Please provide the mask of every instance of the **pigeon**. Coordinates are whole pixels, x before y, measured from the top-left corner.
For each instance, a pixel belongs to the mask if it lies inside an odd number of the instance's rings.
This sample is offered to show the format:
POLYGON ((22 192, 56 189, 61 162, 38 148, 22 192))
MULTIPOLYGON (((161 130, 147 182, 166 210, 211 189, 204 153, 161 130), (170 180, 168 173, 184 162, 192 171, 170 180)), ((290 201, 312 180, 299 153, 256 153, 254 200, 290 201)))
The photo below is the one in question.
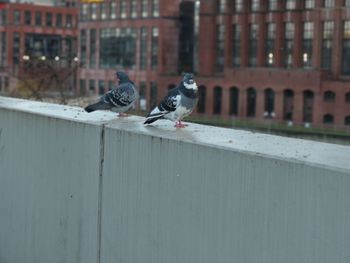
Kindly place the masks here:
POLYGON ((139 96, 137 92, 133 82, 129 78, 126 73, 119 71, 115 73, 119 82, 119 86, 115 88, 104 94, 97 103, 90 105, 85 108, 85 111, 90 112, 98 110, 110 110, 119 113, 119 116, 126 116, 125 112, 131 108, 135 103, 139 96))
POLYGON ((158 106, 153 109, 148 115, 144 124, 150 124, 154 122, 159 119, 165 118, 176 122, 175 127, 178 128, 183 128, 187 125, 182 124, 181 120, 192 112, 198 101, 198 90, 197 85, 193 78, 193 74, 189 73, 185 73, 181 82, 176 88, 171 89, 165 97, 158 106))

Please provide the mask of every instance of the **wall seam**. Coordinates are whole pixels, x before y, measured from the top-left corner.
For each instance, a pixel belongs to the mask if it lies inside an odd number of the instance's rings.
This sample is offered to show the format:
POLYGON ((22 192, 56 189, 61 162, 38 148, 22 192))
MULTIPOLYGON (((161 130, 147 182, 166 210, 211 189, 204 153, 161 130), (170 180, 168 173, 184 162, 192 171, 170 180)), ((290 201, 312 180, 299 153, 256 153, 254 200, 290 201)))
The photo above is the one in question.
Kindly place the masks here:
POLYGON ((102 206, 103 186, 103 174, 104 154, 105 142, 105 124, 102 124, 102 127, 100 135, 100 141, 99 146, 100 150, 99 159, 99 166, 98 193, 98 205, 97 224, 97 263, 101 263, 101 255, 102 229, 102 206))

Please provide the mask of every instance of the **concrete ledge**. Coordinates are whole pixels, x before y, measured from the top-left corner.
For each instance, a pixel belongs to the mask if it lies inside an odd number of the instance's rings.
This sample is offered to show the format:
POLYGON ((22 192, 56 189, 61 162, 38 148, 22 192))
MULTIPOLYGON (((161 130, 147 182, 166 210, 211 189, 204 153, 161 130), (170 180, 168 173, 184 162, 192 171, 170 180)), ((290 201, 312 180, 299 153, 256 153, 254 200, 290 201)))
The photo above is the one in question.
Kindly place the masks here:
POLYGON ((348 207, 350 202, 350 147, 214 127, 191 124, 186 129, 176 130, 170 121, 159 121, 153 126, 144 126, 140 117, 117 118, 116 114, 108 112, 86 113, 80 108, 0 97, 0 262, 55 262, 81 262, 204 263, 221 262, 278 263, 282 262, 315 263, 341 263, 350 261, 348 246, 350 242, 350 215, 348 207))
POLYGON ((45 103, 36 102, 12 98, 0 97, 0 107, 8 109, 74 121, 100 125, 104 124, 107 127, 158 137, 187 142, 250 154, 264 156, 272 158, 328 168, 337 170, 350 171, 350 164, 348 156, 350 156, 350 147, 339 145, 285 137, 258 133, 241 130, 221 128, 196 124, 192 123, 185 129, 175 129, 172 122, 165 120, 158 121, 151 126, 146 126, 142 124, 144 119, 137 116, 130 116, 127 118, 118 118, 115 113, 104 111, 99 111, 91 113, 86 113, 82 108, 45 103))

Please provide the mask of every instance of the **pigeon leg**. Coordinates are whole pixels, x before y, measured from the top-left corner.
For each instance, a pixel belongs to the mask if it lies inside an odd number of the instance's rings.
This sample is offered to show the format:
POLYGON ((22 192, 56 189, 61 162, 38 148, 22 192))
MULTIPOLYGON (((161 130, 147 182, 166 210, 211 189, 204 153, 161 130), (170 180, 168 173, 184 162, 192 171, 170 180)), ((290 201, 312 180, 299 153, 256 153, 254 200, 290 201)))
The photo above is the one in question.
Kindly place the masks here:
POLYGON ((128 114, 121 112, 119 112, 118 117, 127 117, 128 115, 128 114))
POLYGON ((183 124, 180 119, 179 121, 177 121, 174 127, 179 128, 184 128, 189 125, 186 124, 183 124))

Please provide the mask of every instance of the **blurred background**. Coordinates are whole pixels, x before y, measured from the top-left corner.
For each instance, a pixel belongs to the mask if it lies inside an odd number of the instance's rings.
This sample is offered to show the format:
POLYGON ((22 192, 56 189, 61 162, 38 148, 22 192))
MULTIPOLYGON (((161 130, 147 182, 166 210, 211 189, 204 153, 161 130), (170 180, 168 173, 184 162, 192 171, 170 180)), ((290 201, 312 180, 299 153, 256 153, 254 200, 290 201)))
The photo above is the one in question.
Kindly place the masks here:
POLYGON ((162 0, 42 0, 11 1, 0 0, 0 95, 17 97, 80 106, 85 106, 116 85, 115 73, 117 69, 126 71, 139 89, 140 99, 133 113, 143 115, 156 105, 168 90, 179 84, 182 72, 194 72, 199 89, 199 101, 196 110, 187 120, 205 124, 244 129, 344 144, 350 144, 350 0, 206 0, 196 1, 162 0))

